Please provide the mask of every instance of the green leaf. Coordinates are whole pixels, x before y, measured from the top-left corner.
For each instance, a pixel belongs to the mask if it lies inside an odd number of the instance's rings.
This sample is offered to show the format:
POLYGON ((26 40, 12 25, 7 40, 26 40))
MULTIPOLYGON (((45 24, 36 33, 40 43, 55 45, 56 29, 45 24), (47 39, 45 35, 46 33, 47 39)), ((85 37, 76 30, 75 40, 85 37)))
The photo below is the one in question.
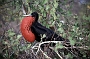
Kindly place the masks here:
POLYGON ((64 46, 62 44, 58 47, 60 48, 64 48, 64 46))
POLYGON ((14 44, 12 41, 12 45, 17 46, 15 45, 19 45, 19 41, 15 41, 14 44))
POLYGON ((86 17, 88 16, 84 15, 83 16, 82 18, 86 20, 90 20, 90 16, 86 17))
POLYGON ((55 22, 54 20, 52 23, 52 26, 54 26, 55 22))
POLYGON ((31 44, 30 43, 27 47, 27 49, 30 48, 31 44))
POLYGON ((42 37, 45 38, 46 36, 44 33, 42 37))
POLYGON ((70 44, 73 45, 75 45, 76 41, 74 40, 70 40, 70 44))
POLYGON ((56 9, 58 7, 58 3, 55 3, 54 6, 56 9))
POLYGON ((83 55, 83 57, 86 57, 86 55, 83 55))
POLYGON ((63 33, 63 37, 65 38, 67 34, 65 33, 63 33))
POLYGON ((65 32, 64 31, 62 28, 58 28, 57 31, 59 31, 61 33, 65 32))
POLYGON ((14 36, 16 34, 14 32, 10 32, 9 35, 10 36, 14 36))
POLYGON ((46 17, 46 13, 44 11, 43 13, 43 17, 46 17))
POLYGON ((73 45, 75 45, 76 41, 74 40, 70 40, 70 44, 73 45))
POLYGON ((50 7, 48 4, 46 7, 46 12, 50 7))
POLYGON ((76 41, 77 40, 73 40, 72 37, 69 37, 69 40, 71 45, 75 45, 76 41))
POLYGON ((70 40, 72 40, 72 37, 67 38, 70 40))
POLYGON ((7 40, 6 42, 5 40, 4 44, 8 44, 7 40))
POLYGON ((54 12, 54 20, 58 19, 57 18, 57 17, 54 12))
POLYGON ((88 36, 88 37, 90 41, 90 33, 88 36))
POLYGON ((55 49, 56 53, 57 52, 59 51, 57 49, 61 48, 61 49, 65 47, 60 43, 57 43, 55 49))
POLYGON ((41 38, 42 39, 46 37, 46 34, 40 34, 41 38))
POLYGON ((17 39, 18 39, 23 35, 17 35, 17 39))
POLYGON ((48 2, 48 0, 43 0, 43 4, 49 3, 48 2))
POLYGON ((56 46, 56 48, 64 48, 64 47, 61 43, 57 43, 56 46))

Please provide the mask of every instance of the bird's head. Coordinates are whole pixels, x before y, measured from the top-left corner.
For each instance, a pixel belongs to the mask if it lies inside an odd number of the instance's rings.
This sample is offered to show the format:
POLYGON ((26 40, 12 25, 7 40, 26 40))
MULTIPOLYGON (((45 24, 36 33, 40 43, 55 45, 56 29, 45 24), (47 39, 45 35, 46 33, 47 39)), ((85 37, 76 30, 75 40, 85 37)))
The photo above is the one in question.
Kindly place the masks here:
POLYGON ((30 16, 34 17, 36 22, 38 21, 39 15, 37 12, 34 12, 30 14, 32 15, 30 16))
POLYGON ((38 21, 39 15, 37 12, 33 12, 33 13, 26 15, 22 15, 25 16, 29 16, 34 17, 36 22, 38 21))

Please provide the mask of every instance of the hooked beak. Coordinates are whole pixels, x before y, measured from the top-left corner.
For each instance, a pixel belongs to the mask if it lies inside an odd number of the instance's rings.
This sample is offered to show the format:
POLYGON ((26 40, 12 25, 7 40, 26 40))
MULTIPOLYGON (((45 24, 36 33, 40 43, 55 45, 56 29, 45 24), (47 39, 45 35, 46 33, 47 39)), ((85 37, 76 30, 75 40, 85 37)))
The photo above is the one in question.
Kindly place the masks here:
POLYGON ((33 16, 30 14, 26 15, 22 15, 26 17, 27 16, 33 16))

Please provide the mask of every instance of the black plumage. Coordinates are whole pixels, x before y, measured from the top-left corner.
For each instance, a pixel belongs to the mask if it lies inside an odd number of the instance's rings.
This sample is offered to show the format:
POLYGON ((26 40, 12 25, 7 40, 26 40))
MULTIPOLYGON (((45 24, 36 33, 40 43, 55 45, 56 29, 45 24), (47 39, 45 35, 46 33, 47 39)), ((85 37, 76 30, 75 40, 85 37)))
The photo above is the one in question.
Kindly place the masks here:
POLYGON ((33 17, 35 17, 35 22, 32 24, 31 29, 31 30, 34 34, 36 36, 36 40, 40 42, 41 40, 41 34, 42 35, 44 35, 45 33, 46 37, 42 39, 42 41, 61 41, 65 40, 65 39, 58 35, 52 30, 48 28, 47 28, 39 23, 38 20, 39 16, 37 12, 34 12, 30 15, 33 17))

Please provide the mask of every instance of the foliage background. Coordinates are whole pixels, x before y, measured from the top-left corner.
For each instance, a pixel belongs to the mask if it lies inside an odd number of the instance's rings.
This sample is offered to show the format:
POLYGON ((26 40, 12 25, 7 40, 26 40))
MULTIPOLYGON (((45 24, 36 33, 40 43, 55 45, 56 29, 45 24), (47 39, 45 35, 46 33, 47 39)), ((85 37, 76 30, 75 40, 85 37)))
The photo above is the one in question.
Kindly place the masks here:
MULTIPOLYGON (((23 17, 22 15, 24 14, 28 14, 33 12, 36 11, 38 12, 40 16, 39 17, 39 22, 41 23, 48 28, 50 28, 54 30, 57 34, 65 38, 65 39, 69 39, 70 40, 70 44, 72 45, 76 45, 77 47, 79 46, 83 49, 79 49, 82 54, 83 54, 83 58, 90 58, 90 52, 89 48, 90 50, 90 44, 89 46, 90 42, 90 5, 89 0, 86 0, 85 2, 81 2, 85 0, 62 0, 64 1, 60 0, 0 0, 0 47, 1 45, 0 50, 0 55, 2 59, 4 58, 7 59, 17 59, 15 58, 21 59, 19 58, 24 59, 31 58, 32 54, 31 56, 30 49, 31 43, 30 43, 26 41, 25 41, 20 32, 20 26, 19 26, 21 21, 23 17), (25 11, 25 13, 23 10, 24 7, 25 11), (23 8, 22 7, 23 5, 23 8)), ((67 58, 71 59, 70 58, 72 59, 70 54, 67 54, 70 56, 67 58)))

